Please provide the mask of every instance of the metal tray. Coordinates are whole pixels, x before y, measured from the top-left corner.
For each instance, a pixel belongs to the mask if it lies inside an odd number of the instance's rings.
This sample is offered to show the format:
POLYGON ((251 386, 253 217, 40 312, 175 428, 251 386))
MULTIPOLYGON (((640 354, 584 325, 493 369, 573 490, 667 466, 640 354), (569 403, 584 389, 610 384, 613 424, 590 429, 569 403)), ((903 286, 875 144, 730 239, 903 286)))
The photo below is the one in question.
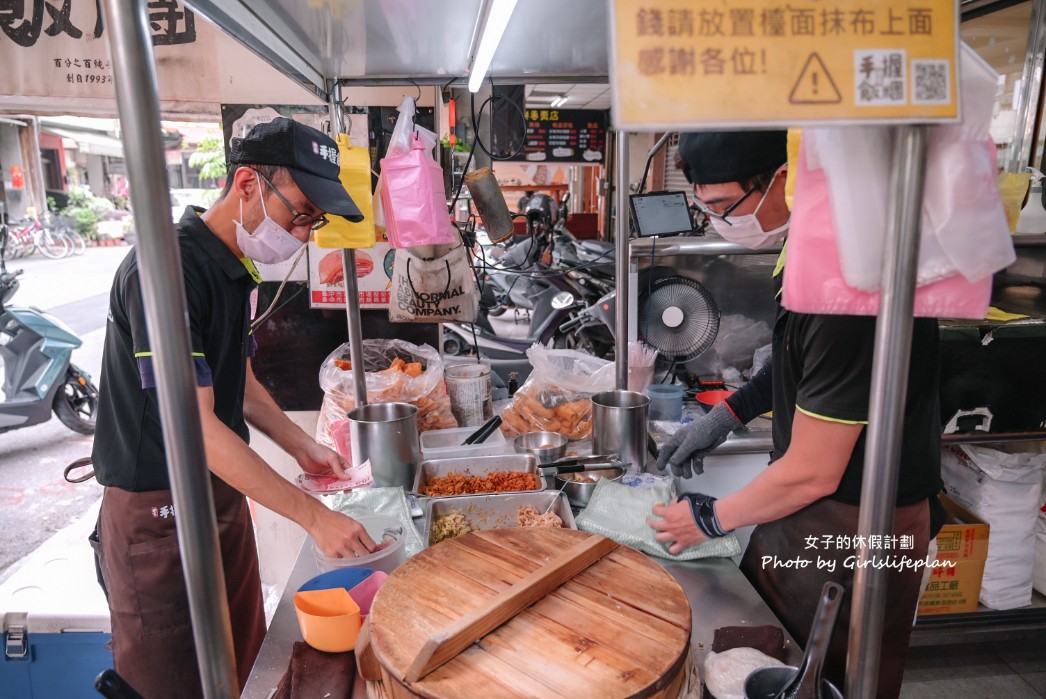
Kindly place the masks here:
POLYGON ((515 527, 518 508, 525 506, 535 507, 543 513, 554 500, 552 510, 563 520, 564 528, 577 529, 570 505, 564 493, 553 491, 460 496, 443 498, 433 498, 429 500, 424 534, 426 545, 431 545, 431 528, 435 519, 456 510, 461 511, 470 522, 479 530, 515 527))
MULTIPOLYGON (((433 477, 443 477, 452 472, 464 472, 470 475, 483 477, 496 472, 528 472, 536 475, 538 487, 525 491, 505 491, 509 492, 536 492, 544 489, 545 483, 541 475, 537 460, 534 456, 525 454, 506 455, 428 460, 421 463, 415 477, 413 492, 424 498, 421 490, 433 477)), ((471 495, 438 496, 442 497, 470 497, 471 495)))

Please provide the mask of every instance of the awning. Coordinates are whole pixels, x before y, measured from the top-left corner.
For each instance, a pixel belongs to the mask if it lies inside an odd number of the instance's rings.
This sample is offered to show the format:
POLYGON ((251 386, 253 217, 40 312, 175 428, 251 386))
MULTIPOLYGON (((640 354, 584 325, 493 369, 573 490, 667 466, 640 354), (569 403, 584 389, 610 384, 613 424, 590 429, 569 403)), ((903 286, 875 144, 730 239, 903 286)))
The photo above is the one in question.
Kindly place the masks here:
POLYGON ((80 152, 87 154, 91 154, 123 158, 124 156, 122 142, 116 138, 100 133, 52 126, 42 122, 39 127, 42 131, 75 141, 80 152))

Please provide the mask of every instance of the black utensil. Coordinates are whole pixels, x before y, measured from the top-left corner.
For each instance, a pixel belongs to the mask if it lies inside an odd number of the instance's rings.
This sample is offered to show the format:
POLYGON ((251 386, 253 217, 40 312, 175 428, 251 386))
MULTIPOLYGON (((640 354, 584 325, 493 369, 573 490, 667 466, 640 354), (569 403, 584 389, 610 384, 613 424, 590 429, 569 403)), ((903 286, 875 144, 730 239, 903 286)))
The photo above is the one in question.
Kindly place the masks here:
POLYGON ((627 468, 632 464, 616 461, 606 461, 608 462, 590 463, 574 463, 563 465, 553 463, 539 469, 543 476, 576 473, 588 471, 602 470, 610 468, 627 468))
POLYGON ((604 454, 600 455, 593 455, 582 457, 564 457, 546 465, 546 467, 552 467, 571 466, 579 464, 585 464, 609 462, 613 464, 619 457, 615 454, 604 454))
POLYGON ((467 437, 462 446, 482 443, 499 427, 502 421, 502 417, 496 415, 487 421, 476 431, 467 437))
POLYGON ((798 670, 791 681, 775 695, 775 699, 822 699, 822 669, 844 592, 844 588, 837 583, 827 582, 823 588, 810 633, 805 652, 798 670))

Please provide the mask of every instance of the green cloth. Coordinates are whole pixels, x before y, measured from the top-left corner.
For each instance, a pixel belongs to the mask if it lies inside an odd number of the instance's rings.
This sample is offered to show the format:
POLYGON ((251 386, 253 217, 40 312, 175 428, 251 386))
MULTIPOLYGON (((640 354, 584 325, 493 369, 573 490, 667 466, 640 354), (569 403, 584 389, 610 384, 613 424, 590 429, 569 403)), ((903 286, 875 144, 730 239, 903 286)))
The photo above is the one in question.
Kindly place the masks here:
POLYGON ((588 505, 576 519, 576 524, 580 530, 605 536, 650 555, 675 561, 684 561, 710 557, 731 557, 740 554, 741 547, 734 533, 690 547, 678 554, 669 554, 663 545, 654 538, 655 532, 645 521, 651 516, 654 505, 673 502, 675 498, 669 484, 632 487, 602 479, 596 485, 588 505))

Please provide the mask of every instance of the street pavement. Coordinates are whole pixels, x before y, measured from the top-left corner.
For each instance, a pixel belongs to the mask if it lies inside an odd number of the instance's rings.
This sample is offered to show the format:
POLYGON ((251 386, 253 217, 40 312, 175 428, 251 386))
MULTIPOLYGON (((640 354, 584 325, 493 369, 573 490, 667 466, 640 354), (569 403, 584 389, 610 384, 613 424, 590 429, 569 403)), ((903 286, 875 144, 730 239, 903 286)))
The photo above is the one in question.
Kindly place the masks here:
MULTIPOLYGON (((0 434, 0 531, 4 531, 3 544, 0 548, 0 581, 7 579, 21 560, 54 534, 83 516, 100 498, 102 489, 94 480, 75 485, 67 483, 62 476, 63 468, 74 459, 90 455, 93 439, 68 430, 52 413, 52 419, 45 423, 0 434)), ((48 311, 66 323, 80 336, 85 344, 73 353, 73 362, 89 373, 97 385, 100 370, 110 285, 117 267, 131 249, 127 246, 88 248, 84 255, 51 260, 39 256, 9 261, 8 270, 24 269, 20 287, 11 305, 32 306, 48 311)))

